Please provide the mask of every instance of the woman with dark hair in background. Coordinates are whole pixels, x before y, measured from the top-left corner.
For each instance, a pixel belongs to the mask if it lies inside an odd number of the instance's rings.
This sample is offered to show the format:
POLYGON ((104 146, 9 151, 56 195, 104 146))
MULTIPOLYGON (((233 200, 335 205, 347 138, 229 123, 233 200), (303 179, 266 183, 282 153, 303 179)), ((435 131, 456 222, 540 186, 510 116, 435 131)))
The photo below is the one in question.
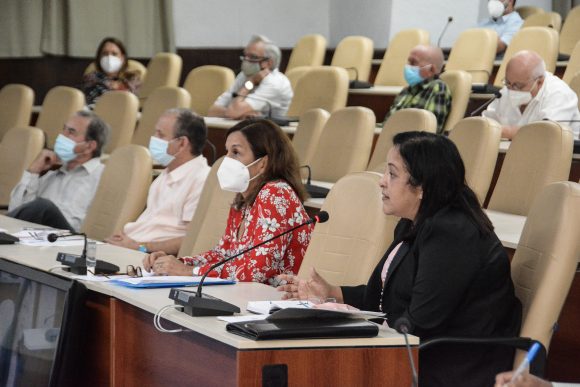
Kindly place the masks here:
POLYGON ((128 91, 135 93, 140 84, 140 78, 139 73, 128 71, 128 60, 125 47, 120 40, 112 37, 106 37, 98 46, 94 63, 95 67, 95 71, 90 72, 83 77, 83 82, 81 88, 85 94, 87 105, 94 104, 99 97, 105 92, 113 90, 119 90, 128 91))
MULTIPOLYGON (((227 154, 218 170, 217 175, 221 188, 228 191, 237 192, 228 217, 225 233, 215 248, 199 255, 177 259, 160 251, 146 256, 143 263, 145 270, 161 275, 204 275, 210 266, 306 221, 308 217, 302 204, 306 194, 300 178, 298 161, 288 137, 277 125, 266 119, 246 119, 228 130, 226 141, 227 154)), ((243 281, 261 282, 275 285, 276 275, 297 273, 310 240, 311 224, 276 239, 233 260, 216 269, 211 275, 243 281)))
MULTIPOLYGON (((446 137, 424 132, 409 132, 396 135, 393 140, 394 144, 387 157, 387 169, 381 181, 384 214, 402 217, 396 228, 394 241, 373 272, 367 284, 353 287, 330 285, 312 269, 310 281, 284 275, 279 278, 288 282, 277 289, 285 291, 284 298, 317 297, 321 299, 334 298, 339 302, 362 309, 384 312, 389 326, 403 316, 411 323, 410 333, 419 336, 422 341, 444 336, 465 337, 509 337, 518 335, 521 319, 521 305, 515 296, 508 257, 472 190, 466 185, 464 165, 455 145, 446 137)), ((511 369, 513 361, 513 351, 491 346, 482 348, 465 345, 442 345, 419 352, 419 386, 492 386, 496 373, 511 369)))

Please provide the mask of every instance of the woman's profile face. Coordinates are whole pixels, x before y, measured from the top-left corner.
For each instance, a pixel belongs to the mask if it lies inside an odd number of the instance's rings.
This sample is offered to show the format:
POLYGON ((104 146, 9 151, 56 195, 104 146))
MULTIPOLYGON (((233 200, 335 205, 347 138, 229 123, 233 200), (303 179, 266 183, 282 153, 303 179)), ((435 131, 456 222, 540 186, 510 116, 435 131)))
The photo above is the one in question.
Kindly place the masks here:
POLYGON ((100 57, 108 56, 110 55, 118 57, 122 60, 123 64, 125 62, 125 58, 120 49, 116 44, 111 42, 107 42, 103 47, 100 53, 100 57))
POLYGON ((421 187, 413 187, 409 182, 410 175, 400 154, 397 147, 392 147, 387 156, 387 165, 386 170, 379 183, 382 190, 383 212, 387 215, 392 215, 412 220, 416 218, 421 201, 423 192, 421 187))

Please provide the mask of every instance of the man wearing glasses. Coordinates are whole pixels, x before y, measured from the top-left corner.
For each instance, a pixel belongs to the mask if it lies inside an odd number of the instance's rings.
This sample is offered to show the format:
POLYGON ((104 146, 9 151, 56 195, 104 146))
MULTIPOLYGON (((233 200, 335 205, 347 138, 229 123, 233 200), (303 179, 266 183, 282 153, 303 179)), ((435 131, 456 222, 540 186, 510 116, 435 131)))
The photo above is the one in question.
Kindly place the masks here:
POLYGON ((230 89, 218 97, 214 104, 209 110, 208 115, 233 119, 240 119, 250 116, 285 117, 293 95, 293 92, 289 81, 286 76, 278 70, 281 56, 280 49, 267 38, 259 35, 253 37, 244 50, 241 60, 241 70, 230 89))
POLYGON ((559 122, 573 129, 575 138, 578 138, 580 131, 580 114, 578 110, 578 98, 566 83, 546 70, 544 60, 534 51, 520 51, 513 56, 507 64, 504 86, 500 91, 502 96, 491 103, 483 113, 483 116, 496 120, 502 125, 502 137, 510 139, 514 137, 521 126, 537 121, 548 120, 559 122))
POLYGON ((109 135, 110 129, 106 123, 92 112, 78 111, 67 121, 57 139, 53 150, 43 149, 27 170, 11 193, 8 216, 60 229, 79 231, 96 191, 104 166, 100 161, 100 155, 109 135))

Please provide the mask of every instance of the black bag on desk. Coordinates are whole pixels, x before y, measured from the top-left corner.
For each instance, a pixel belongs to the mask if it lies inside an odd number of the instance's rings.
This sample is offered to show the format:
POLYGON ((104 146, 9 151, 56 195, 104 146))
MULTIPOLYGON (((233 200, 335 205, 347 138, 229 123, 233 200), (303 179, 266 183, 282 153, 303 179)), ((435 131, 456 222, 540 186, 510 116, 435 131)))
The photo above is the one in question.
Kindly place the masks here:
POLYGON ((255 340, 292 339, 315 338, 354 338, 375 337, 378 333, 378 325, 361 318, 356 318, 344 313, 318 309, 303 309, 287 308, 274 313, 264 320, 230 323, 226 324, 226 330, 234 334, 255 340))

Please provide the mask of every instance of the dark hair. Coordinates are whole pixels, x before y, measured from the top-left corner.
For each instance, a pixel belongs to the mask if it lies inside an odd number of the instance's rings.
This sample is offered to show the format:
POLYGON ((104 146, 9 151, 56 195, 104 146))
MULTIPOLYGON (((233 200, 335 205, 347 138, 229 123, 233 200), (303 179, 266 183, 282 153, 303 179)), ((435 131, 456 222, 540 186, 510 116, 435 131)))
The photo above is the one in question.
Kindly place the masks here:
POLYGON ((116 45, 124 56, 124 61, 120 70, 119 73, 123 73, 127 70, 128 64, 127 52, 125 47, 123 43, 119 39, 112 37, 105 37, 100 43, 97 49, 95 57, 95 65, 98 72, 104 72, 100 64, 101 53, 106 43, 112 43, 116 45))
POLYGON ((276 180, 284 180, 290 185, 302 202, 304 201, 307 195, 303 185, 299 171, 299 162, 293 147, 287 135, 282 131, 278 125, 267 119, 261 119, 249 118, 235 125, 227 131, 226 139, 232 133, 240 131, 249 143, 255 159, 268 156, 268 162, 264 172, 258 177, 259 181, 254 190, 253 189, 245 199, 241 194, 237 194, 234 200, 234 207, 238 209, 253 203, 257 195, 263 186, 268 182, 276 180))
POLYGON ((465 182, 465 167, 457 148, 453 142, 444 136, 426 132, 413 131, 400 133, 394 136, 393 144, 399 152, 407 170, 410 174, 409 185, 416 187, 422 187, 423 195, 415 221, 414 233, 419 229, 426 220, 445 207, 455 208, 467 214, 482 234, 490 234, 493 230, 492 223, 483 211, 475 194, 465 182))
POLYGON ((181 137, 185 137, 188 139, 191 146, 191 151, 192 155, 196 156, 200 155, 206 143, 208 130, 204 120, 186 108, 177 108, 166 111, 166 114, 176 114, 175 131, 175 138, 181 137))
POLYGON ((74 114, 81 117, 88 118, 89 122, 86 132, 85 139, 91 141, 89 140, 94 140, 97 144, 97 148, 93 152, 92 157, 97 157, 101 156, 102 150, 106 144, 108 140, 110 129, 109 125, 97 115, 95 113, 87 111, 79 111, 74 114))

